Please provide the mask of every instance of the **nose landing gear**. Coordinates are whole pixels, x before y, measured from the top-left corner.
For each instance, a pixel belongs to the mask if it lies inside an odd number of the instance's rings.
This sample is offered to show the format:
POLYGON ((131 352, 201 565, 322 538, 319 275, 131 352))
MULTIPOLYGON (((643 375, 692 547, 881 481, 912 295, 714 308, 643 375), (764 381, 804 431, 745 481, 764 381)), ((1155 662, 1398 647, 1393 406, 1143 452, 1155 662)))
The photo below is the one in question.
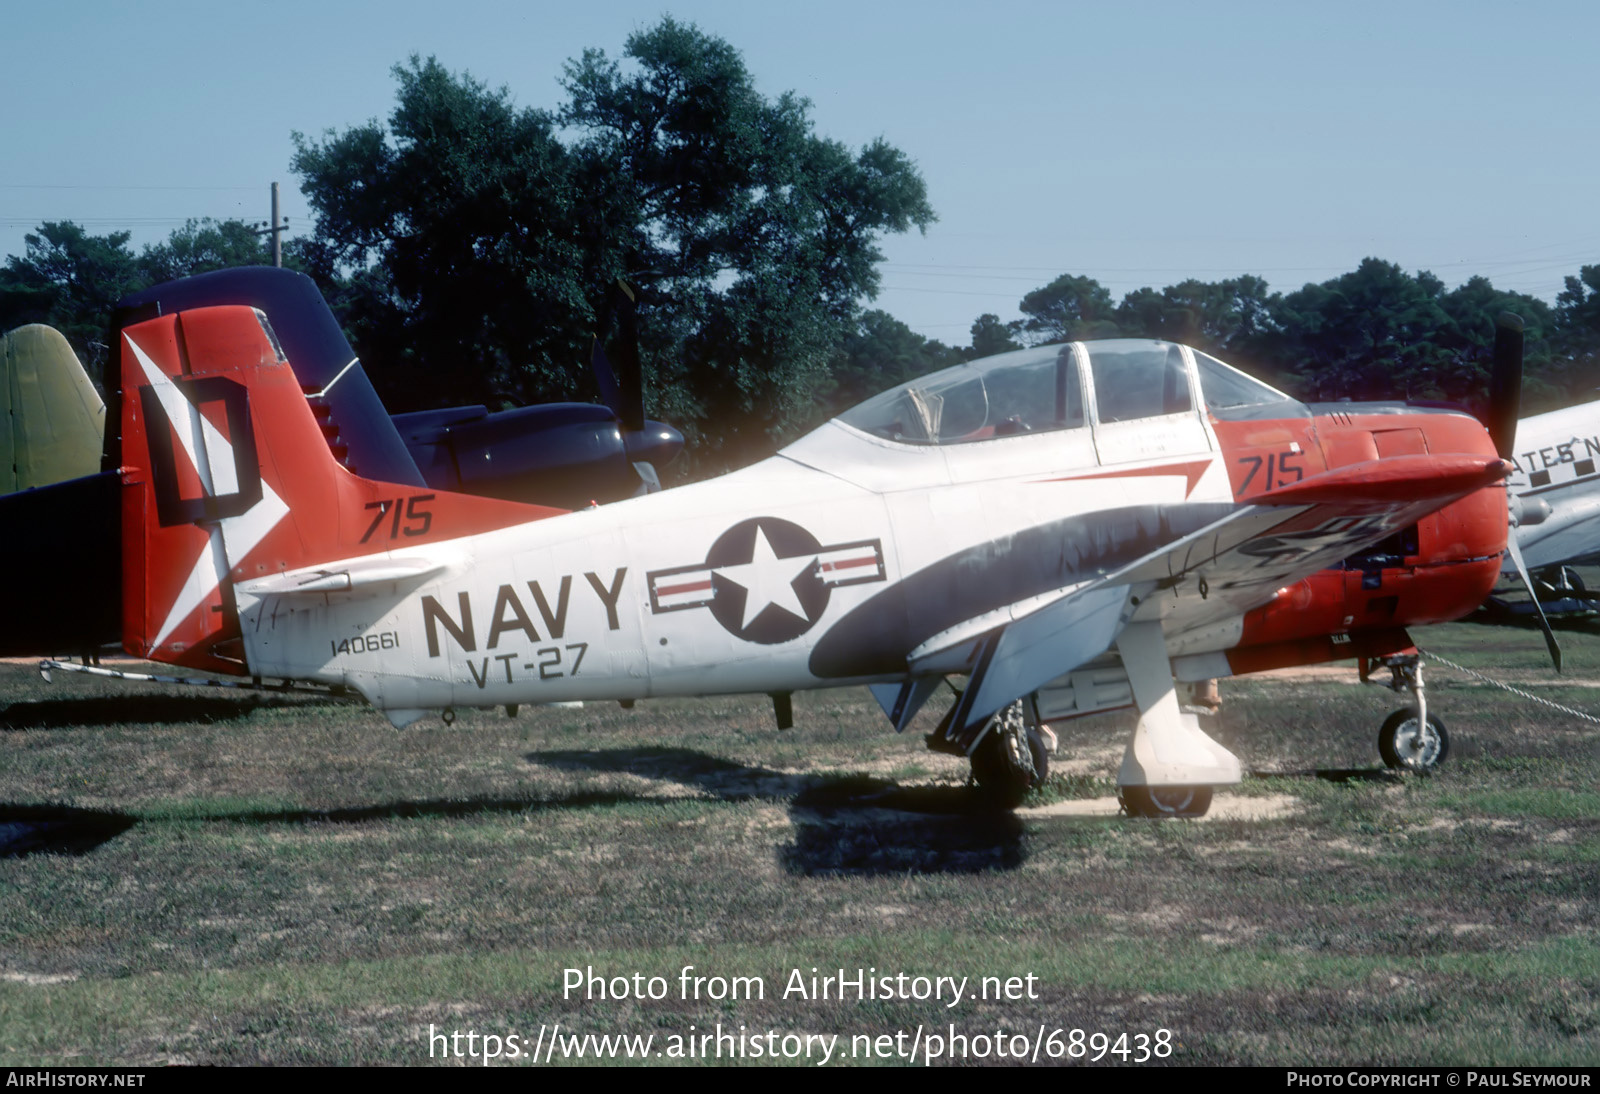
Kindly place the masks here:
POLYGON ((1436 770, 1447 756, 1449 749, 1449 738, 1445 725, 1436 717, 1428 714, 1424 724, 1411 709, 1402 709, 1394 712, 1384 722, 1378 737, 1379 752, 1386 766, 1394 769, 1425 773, 1436 770))
POLYGON ((1379 658, 1372 664, 1362 663, 1362 681, 1377 683, 1396 692, 1410 692, 1414 706, 1394 711, 1384 722, 1378 734, 1378 751, 1386 766, 1392 769, 1429 774, 1442 764, 1449 752, 1449 737, 1444 722, 1428 713, 1420 657, 1416 652, 1379 658), (1387 683, 1367 680, 1373 665, 1389 668, 1392 677, 1387 683))

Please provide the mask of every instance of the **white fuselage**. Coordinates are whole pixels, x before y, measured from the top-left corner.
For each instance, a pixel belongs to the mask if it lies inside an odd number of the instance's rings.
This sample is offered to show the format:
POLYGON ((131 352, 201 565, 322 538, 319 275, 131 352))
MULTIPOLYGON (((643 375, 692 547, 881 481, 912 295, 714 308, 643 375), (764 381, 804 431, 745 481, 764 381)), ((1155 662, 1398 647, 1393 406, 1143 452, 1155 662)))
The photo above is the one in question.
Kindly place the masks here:
MULTIPOLYGON (((715 480, 395 554, 395 560, 444 566, 421 582, 396 581, 356 591, 293 596, 239 594, 240 616, 252 673, 351 686, 385 710, 742 692, 781 692, 897 676, 880 664, 855 675, 820 677, 811 670, 812 647, 832 623, 893 583, 971 549, 990 562, 1014 534, 1051 520, 1129 507, 1233 499, 1205 412, 1197 410, 1162 424, 1115 422, 945 446, 900 445, 833 421, 769 460, 715 480), (1193 488, 1184 470, 1126 477, 1092 477, 1100 468, 1203 464, 1193 488)), ((1217 649, 1238 637, 1236 628, 1218 628, 1217 649)))
MULTIPOLYGON (((1518 502, 1523 515, 1515 531, 1525 562, 1533 570, 1560 565, 1600 553, 1600 402, 1591 402, 1523 419, 1518 426, 1514 451, 1516 471, 1507 483, 1518 502)), ((1513 572, 1509 560, 1505 571, 1513 572)))

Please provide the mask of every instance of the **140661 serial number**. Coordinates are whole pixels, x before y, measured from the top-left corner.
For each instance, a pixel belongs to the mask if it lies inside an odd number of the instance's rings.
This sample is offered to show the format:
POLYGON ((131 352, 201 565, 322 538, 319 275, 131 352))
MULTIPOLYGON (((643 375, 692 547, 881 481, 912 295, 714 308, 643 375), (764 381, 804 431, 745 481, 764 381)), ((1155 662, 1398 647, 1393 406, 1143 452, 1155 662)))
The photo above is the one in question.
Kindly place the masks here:
POLYGON ((366 634, 344 639, 330 639, 331 652, 335 656, 341 655, 369 653, 400 648, 398 630, 366 634))

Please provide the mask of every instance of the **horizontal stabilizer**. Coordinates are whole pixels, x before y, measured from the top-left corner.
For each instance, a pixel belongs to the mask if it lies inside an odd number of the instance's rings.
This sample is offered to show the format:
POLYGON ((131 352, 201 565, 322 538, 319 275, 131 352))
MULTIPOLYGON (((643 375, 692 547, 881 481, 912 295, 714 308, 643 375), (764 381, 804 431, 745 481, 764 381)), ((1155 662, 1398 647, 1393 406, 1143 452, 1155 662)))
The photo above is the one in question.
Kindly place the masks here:
POLYGON ((355 560, 334 567, 305 569, 276 574, 260 579, 238 583, 237 588, 242 592, 257 596, 287 596, 351 591, 375 588, 398 582, 420 583, 445 571, 448 566, 435 560, 381 557, 355 560))

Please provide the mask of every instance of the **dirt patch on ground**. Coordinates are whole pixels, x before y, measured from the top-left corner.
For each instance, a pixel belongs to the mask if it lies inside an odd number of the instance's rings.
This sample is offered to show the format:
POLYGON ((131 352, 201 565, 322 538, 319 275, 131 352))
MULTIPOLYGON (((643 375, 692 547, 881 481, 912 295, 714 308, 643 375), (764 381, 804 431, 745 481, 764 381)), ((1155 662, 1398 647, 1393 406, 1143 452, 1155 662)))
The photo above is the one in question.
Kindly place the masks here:
POLYGON ((1096 775, 1116 769, 1126 748, 1126 741, 1102 747, 1073 746, 1070 750, 1061 747, 1049 760, 1052 773, 1063 775, 1096 775))
MULTIPOLYGON (((1290 815, 1298 808, 1298 800, 1286 793, 1261 796, 1218 795, 1214 800, 1211 807, 1205 816, 1196 820, 1268 820, 1290 815)), ((1116 816, 1120 811, 1120 804, 1115 796, 1060 802, 1044 806, 1016 809, 1016 815, 1023 817, 1116 816)))
POLYGON ((22 972, 0 972, 0 980, 39 986, 49 985, 73 981, 79 978, 79 973, 73 972, 54 974, 49 974, 22 972))

